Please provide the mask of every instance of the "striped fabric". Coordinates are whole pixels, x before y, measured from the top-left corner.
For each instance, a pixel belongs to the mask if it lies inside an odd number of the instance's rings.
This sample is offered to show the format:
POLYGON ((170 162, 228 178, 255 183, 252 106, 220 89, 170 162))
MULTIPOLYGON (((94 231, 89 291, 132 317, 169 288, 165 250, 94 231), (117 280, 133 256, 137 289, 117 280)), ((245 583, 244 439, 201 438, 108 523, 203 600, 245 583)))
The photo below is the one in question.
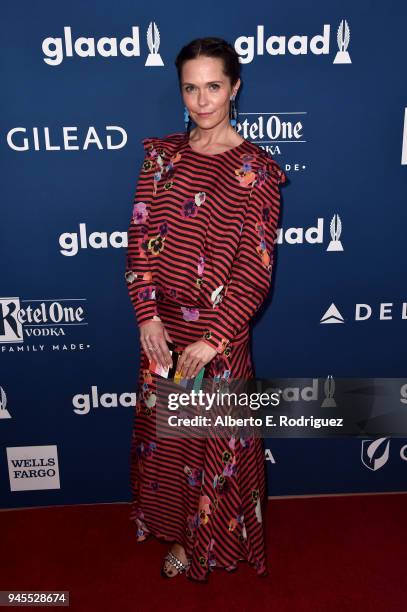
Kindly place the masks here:
MULTIPOLYGON (((129 230, 125 275, 138 326, 157 318, 163 322, 172 340, 181 350, 191 343, 202 339, 216 349, 217 353, 210 363, 208 377, 217 385, 228 380, 253 378, 254 372, 249 350, 249 321, 266 297, 270 286, 273 263, 273 250, 280 205, 279 185, 286 182, 286 176, 271 156, 248 140, 224 153, 213 155, 200 154, 191 147, 187 133, 168 134, 165 138, 145 138, 143 142, 146 154, 137 184, 129 230)), ((148 371, 148 358, 140 346, 140 365, 131 452, 131 481, 133 497, 130 519, 135 522, 138 541, 149 534, 162 539, 182 543, 191 562, 186 577, 203 582, 214 568, 236 569, 239 559, 249 562, 260 576, 267 574, 261 509, 266 501, 263 439, 252 436, 245 438, 157 438, 157 375, 148 371)))

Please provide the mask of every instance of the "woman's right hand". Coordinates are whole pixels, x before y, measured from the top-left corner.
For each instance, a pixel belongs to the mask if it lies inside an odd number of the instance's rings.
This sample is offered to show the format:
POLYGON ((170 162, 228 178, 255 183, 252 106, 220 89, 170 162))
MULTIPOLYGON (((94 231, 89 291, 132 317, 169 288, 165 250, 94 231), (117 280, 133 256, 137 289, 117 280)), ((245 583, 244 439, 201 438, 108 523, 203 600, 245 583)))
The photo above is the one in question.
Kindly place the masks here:
POLYGON ((171 339, 163 323, 159 321, 149 321, 140 325, 140 340, 143 348, 150 362, 154 360, 157 362, 164 368, 172 366, 172 359, 167 344, 167 340, 171 342, 171 339))

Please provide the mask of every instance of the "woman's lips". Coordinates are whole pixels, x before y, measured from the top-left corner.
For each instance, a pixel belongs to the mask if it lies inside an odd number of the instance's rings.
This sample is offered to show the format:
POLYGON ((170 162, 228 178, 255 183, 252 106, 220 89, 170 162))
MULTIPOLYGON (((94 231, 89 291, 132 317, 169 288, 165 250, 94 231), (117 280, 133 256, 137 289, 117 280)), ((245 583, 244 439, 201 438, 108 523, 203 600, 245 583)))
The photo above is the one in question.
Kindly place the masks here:
POLYGON ((206 113, 198 113, 198 116, 202 116, 202 117, 211 115, 212 113, 213 112, 210 112, 206 113))

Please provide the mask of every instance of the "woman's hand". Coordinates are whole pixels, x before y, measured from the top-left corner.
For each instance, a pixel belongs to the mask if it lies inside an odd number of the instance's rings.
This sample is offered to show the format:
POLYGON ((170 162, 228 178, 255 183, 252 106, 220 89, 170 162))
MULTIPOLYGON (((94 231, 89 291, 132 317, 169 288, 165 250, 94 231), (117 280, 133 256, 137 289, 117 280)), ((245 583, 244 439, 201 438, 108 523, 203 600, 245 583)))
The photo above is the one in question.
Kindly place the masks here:
POLYGON ((167 345, 167 341, 172 342, 172 341, 163 323, 159 321, 149 321, 140 325, 140 339, 143 349, 147 355, 149 361, 155 360, 164 368, 172 366, 172 358, 167 345))
POLYGON ((181 376, 185 378, 194 377, 197 375, 201 368, 214 358, 217 353, 216 349, 212 347, 204 341, 200 340, 186 346, 182 353, 177 366, 178 372, 181 372, 181 376))

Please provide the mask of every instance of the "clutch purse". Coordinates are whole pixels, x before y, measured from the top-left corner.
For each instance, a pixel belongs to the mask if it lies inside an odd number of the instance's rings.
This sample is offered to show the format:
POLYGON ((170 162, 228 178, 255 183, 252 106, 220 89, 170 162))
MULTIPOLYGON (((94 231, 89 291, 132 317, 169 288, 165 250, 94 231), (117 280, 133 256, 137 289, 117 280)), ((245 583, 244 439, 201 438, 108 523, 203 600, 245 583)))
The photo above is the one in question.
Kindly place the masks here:
POLYGON ((172 366, 164 368, 153 359, 149 364, 149 370, 161 377, 172 381, 188 390, 200 391, 203 379, 207 376, 209 369, 209 363, 202 367, 195 377, 191 378, 184 378, 179 375, 177 368, 179 360, 182 354, 182 350, 176 350, 179 348, 173 343, 168 342, 167 344, 172 358, 172 366))

